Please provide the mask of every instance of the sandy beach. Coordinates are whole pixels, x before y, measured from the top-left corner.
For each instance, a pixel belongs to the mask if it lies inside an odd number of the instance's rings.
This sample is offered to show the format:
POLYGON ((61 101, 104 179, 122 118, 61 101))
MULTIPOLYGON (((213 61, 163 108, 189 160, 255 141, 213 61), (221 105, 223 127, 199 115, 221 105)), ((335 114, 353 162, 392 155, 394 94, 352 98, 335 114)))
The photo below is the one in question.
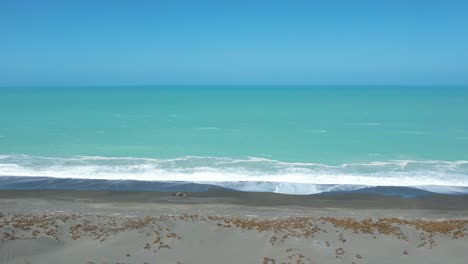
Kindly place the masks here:
POLYGON ((468 256, 468 196, 435 196, 423 198, 408 199, 367 195, 293 196, 263 193, 248 193, 217 191, 190 193, 180 197, 172 193, 80 191, 0 191, 0 263, 175 263, 318 263, 466 263, 468 256))

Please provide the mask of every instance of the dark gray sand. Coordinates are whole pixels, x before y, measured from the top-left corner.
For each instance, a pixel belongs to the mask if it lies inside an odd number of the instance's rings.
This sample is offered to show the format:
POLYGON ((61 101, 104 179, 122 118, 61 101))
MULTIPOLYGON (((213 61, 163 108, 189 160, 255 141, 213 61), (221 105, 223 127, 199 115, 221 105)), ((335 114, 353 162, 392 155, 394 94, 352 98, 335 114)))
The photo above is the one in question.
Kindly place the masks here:
POLYGON ((295 263, 356 263, 468 263, 468 196, 434 196, 410 199, 359 194, 320 195, 316 196, 294 196, 266 193, 251 193, 216 191, 189 193, 184 197, 173 196, 172 193, 139 192, 69 191, 0 191, 0 264, 7 263, 164 263, 295 263))

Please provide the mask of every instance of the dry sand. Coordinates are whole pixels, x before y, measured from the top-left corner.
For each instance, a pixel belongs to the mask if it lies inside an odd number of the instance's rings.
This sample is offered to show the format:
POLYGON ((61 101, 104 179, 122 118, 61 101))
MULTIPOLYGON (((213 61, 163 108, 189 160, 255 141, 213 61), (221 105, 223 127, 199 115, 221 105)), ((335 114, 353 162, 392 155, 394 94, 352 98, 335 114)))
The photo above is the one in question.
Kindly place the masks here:
POLYGON ((452 263, 468 264, 468 196, 438 196, 406 200, 401 198, 364 195, 312 196, 289 196, 273 194, 221 192, 190 193, 185 197, 174 197, 170 193, 63 191, 0 191, 0 263, 48 263, 175 263, 275 263, 314 263, 318 264, 337 263, 452 263))

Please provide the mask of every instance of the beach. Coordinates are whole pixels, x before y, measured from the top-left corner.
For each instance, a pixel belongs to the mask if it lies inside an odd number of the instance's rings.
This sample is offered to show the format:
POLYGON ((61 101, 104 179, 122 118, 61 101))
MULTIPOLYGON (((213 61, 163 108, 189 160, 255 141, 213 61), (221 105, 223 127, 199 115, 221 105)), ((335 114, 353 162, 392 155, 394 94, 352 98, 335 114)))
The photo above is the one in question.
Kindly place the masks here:
POLYGON ((175 263, 259 263, 263 264, 298 263, 326 264, 331 263, 443 263, 466 264, 468 257, 468 173, 466 105, 467 89, 447 86, 395 87, 371 86, 103 86, 64 89, 60 87, 8 87, 0 90, 0 263, 87 263, 175 263))
POLYGON ((468 64, 468 1, 138 1, 0 1, 0 86, 0 264, 417 264, 468 264, 468 64))
POLYGON ((400 263, 466 263, 468 240, 468 196, 434 195, 409 199, 392 196, 380 196, 369 194, 302 195, 288 195, 269 193, 250 193, 215 190, 204 192, 182 193, 178 196, 170 192, 145 192, 4 190, 0 192, 0 263, 205 263, 400 263))

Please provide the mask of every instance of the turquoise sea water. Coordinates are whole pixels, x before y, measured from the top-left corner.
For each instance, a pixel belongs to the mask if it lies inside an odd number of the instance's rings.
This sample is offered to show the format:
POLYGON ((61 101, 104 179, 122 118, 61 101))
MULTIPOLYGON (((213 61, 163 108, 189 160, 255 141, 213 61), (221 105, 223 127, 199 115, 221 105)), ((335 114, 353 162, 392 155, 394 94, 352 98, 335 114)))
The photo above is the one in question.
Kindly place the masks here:
POLYGON ((208 182, 243 190, 260 190, 293 193, 313 193, 322 191, 313 186, 327 184, 343 186, 406 186, 422 188, 429 185, 436 186, 440 192, 452 192, 468 186, 468 87, 443 87, 315 86, 311 87, 301 86, 232 86, 185 87, 0 87, 0 176, 43 176, 100 179, 132 179, 139 180, 208 182), (267 187, 257 182, 268 182, 267 187))

